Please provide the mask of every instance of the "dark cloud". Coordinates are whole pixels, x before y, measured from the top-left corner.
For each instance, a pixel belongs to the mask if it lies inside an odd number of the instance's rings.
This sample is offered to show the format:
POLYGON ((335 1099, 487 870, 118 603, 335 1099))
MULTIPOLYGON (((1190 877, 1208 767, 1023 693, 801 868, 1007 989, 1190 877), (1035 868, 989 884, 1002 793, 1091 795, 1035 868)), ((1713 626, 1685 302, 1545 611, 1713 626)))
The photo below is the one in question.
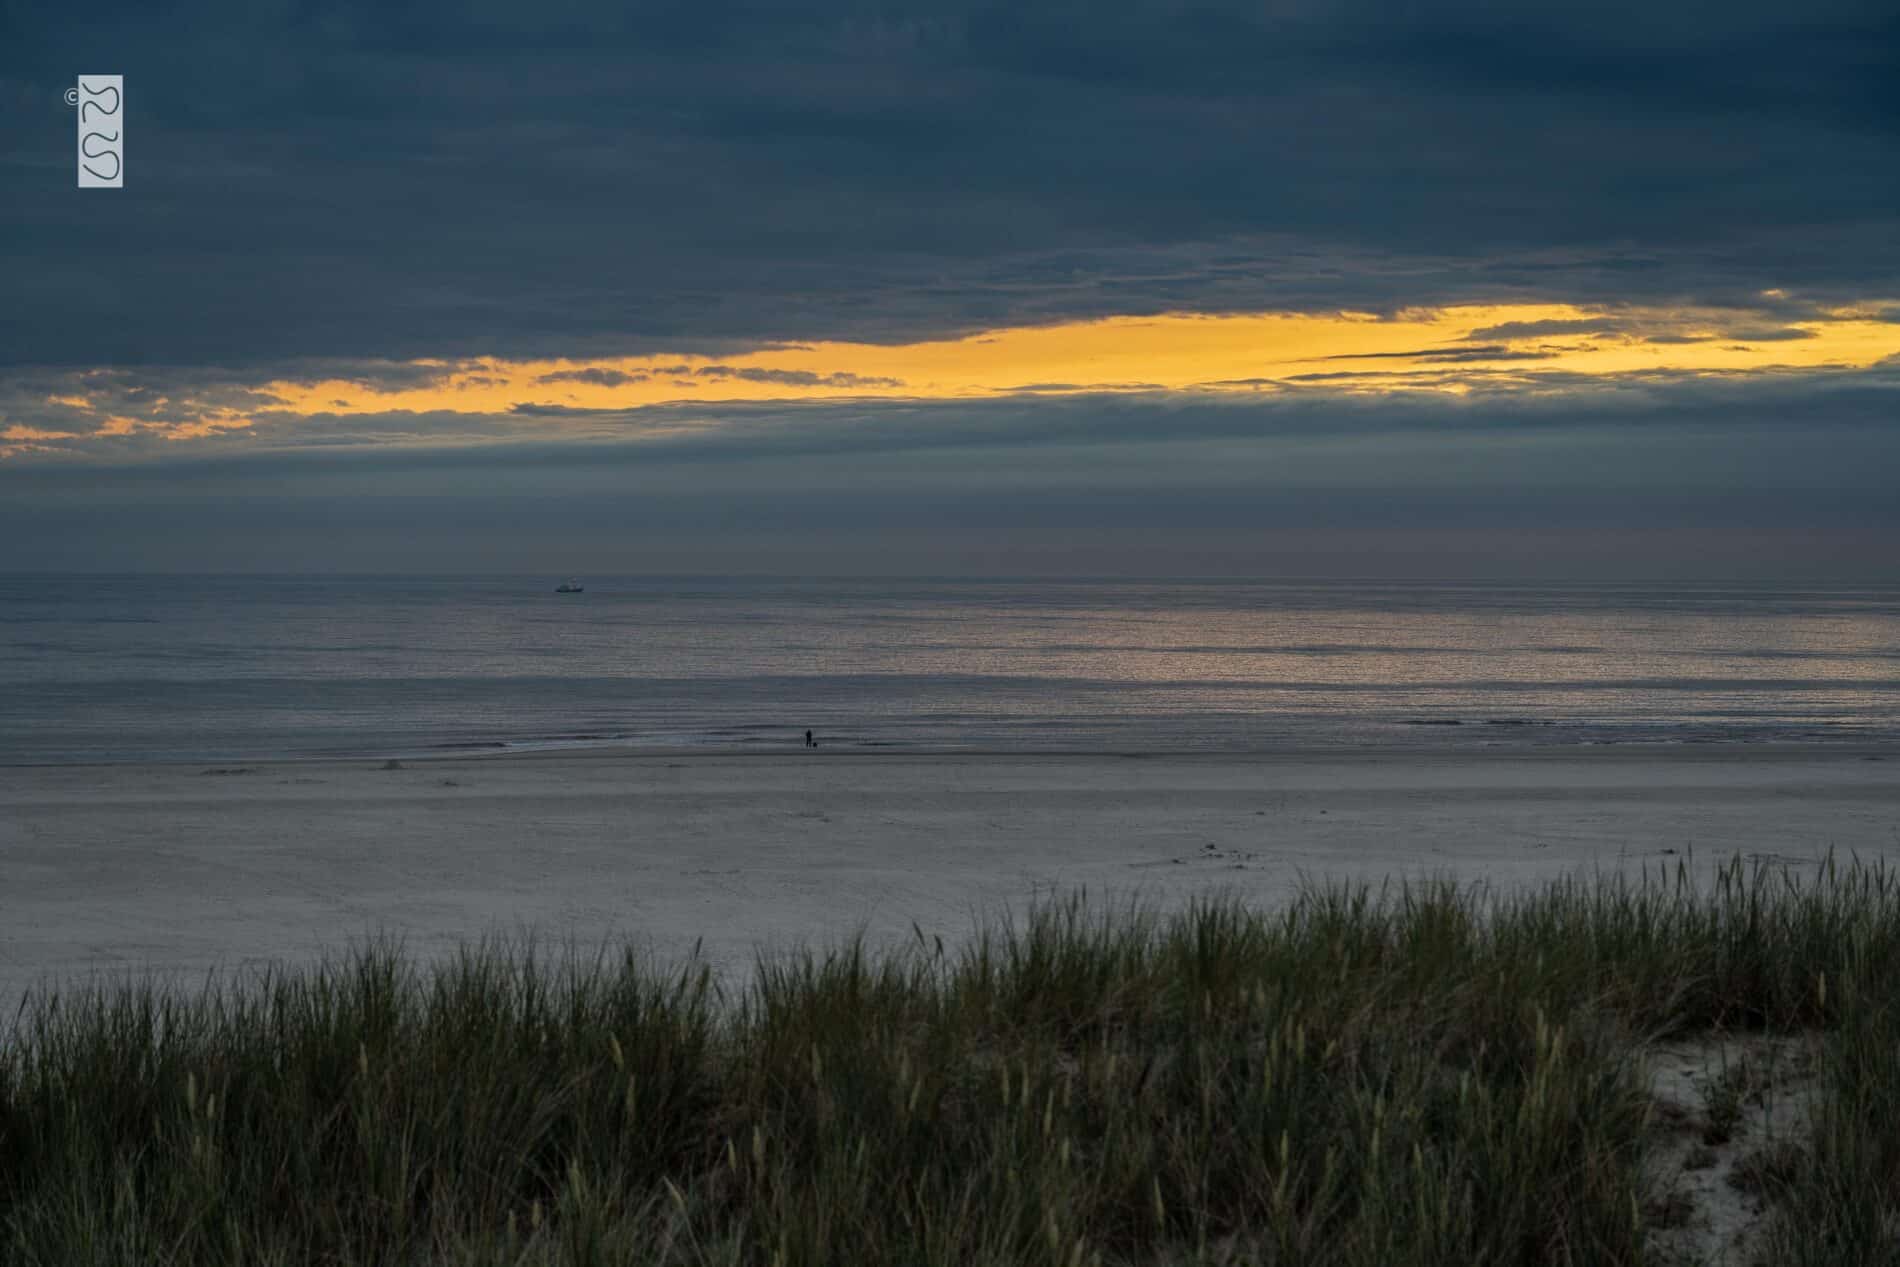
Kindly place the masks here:
POLYGON ((1900 15, 1883 3, 1731 4, 1713 25, 1689 5, 1525 6, 1148 0, 1099 7, 1068 0, 763 3, 353 3, 282 7, 204 0, 178 5, 11 8, 1 46, 0 361, 10 364, 248 364, 299 357, 587 356, 669 348, 712 355, 762 339, 905 339, 1025 321, 1187 309, 1393 309, 1474 298, 1743 303, 1779 286, 1797 303, 1900 292, 1900 15), (128 75, 131 150, 125 191, 80 195, 70 187, 70 118, 58 96, 79 66, 106 64, 128 75))
MULTIPOLYGON (((1501 449, 1557 432, 1606 437, 1670 430, 1703 434, 1718 449, 1725 433, 1759 449, 1761 433, 1782 430, 1795 442, 1818 431, 1868 433, 1900 446, 1900 374, 1891 369, 1713 375, 1700 372, 1632 374, 1608 380, 1532 367, 1485 374, 1455 369, 1463 394, 1429 390, 1433 371, 1345 371, 1260 381, 1265 393, 1018 394, 985 401, 876 400, 684 403, 634 408, 593 408, 521 402, 496 415, 409 411, 310 417, 266 409, 255 414, 249 436, 197 440, 189 452, 223 460, 260 445, 283 457, 308 446, 397 441, 411 445, 506 441, 508 466, 537 444, 556 454, 597 439, 629 443, 627 461, 642 466, 680 462, 726 462, 979 449, 1101 451, 1241 441, 1266 462, 1282 441, 1322 437, 1357 444, 1390 437, 1485 436, 1501 449), (1349 389, 1393 379, 1401 388, 1366 397, 1349 389)), ((128 459, 168 452, 185 461, 181 446, 156 433, 118 438, 118 454, 128 459)), ((391 469, 451 460, 433 452, 386 454, 391 469)), ((75 416, 68 406, 48 406, 31 421, 49 427, 75 416)), ((1683 471, 1635 469, 1617 479, 1690 479, 1683 471)), ((1403 477, 1412 463, 1386 464, 1369 448, 1363 465, 1403 477)), ((454 461, 490 462, 458 446, 454 461)), ((1216 482, 1227 474, 1219 463, 1202 472, 1216 482)), ((26 483, 40 467, 17 464, 26 483)))
POLYGON ((524 402, 517 402, 510 405, 509 413, 515 416, 533 418, 543 417, 548 418, 619 418, 630 417, 638 411, 621 409, 609 409, 524 402))
POLYGON ((121 462, 0 464, 0 567, 314 567, 412 570, 535 567, 552 554, 574 569, 692 570, 1285 573, 1880 576, 1900 543, 1890 472, 1900 465, 1900 373, 1723 380, 1676 376, 1548 395, 1354 397, 1315 392, 1243 398, 1073 397, 896 405, 867 402, 531 412, 553 431, 522 431, 523 418, 417 414, 258 420, 256 441, 208 444, 163 464, 146 460, 157 439, 128 443, 121 462), (471 424, 495 442, 468 445, 471 424))
POLYGON ((1438 363, 1529 361, 1550 359, 1560 354, 1556 351, 1544 350, 1522 350, 1488 351, 1480 348, 1457 352, 1438 352, 1425 359, 1438 363))
POLYGON ((1817 337, 1813 331, 1799 328, 1767 327, 1732 327, 1724 330, 1724 337, 1746 340, 1752 343, 1794 341, 1817 337))
POLYGON ((1477 329, 1465 337, 1472 341, 1525 338, 1559 334, 1578 334, 1605 335, 1622 331, 1625 323, 1607 318, 1583 318, 1508 322, 1477 329))
POLYGON ((898 388, 904 386, 902 380, 888 377, 863 376, 848 372, 819 373, 811 371, 781 370, 715 364, 697 368, 695 376, 790 386, 848 388, 898 388))
POLYGON ((590 367, 583 369, 553 372, 538 376, 537 381, 541 383, 575 382, 598 386, 611 387, 647 381, 651 375, 644 373, 631 373, 601 368, 590 367))

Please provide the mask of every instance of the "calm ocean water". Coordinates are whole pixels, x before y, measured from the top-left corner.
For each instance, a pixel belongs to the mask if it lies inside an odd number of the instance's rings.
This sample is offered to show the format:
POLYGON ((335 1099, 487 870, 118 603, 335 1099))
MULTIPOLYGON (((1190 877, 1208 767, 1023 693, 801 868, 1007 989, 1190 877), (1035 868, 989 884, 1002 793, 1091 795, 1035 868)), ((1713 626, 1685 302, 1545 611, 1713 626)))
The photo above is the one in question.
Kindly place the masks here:
POLYGON ((1634 742, 1890 741, 1900 737, 1900 587, 1790 589, 1707 586, 827 581, 587 577, 585 594, 556 596, 547 577, 63 577, 0 575, 0 763, 444 752, 587 745, 703 746, 753 750, 796 746, 808 726, 830 747, 1004 747, 1026 749, 1230 749, 1348 745, 1473 746, 1634 742))

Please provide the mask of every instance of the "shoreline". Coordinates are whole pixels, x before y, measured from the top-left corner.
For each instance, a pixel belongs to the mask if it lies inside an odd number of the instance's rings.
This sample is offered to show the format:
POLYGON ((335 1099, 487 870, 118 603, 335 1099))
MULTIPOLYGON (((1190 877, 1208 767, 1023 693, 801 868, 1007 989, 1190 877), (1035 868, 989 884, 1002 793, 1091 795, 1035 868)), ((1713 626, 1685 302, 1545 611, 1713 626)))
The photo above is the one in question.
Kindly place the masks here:
POLYGON ((1798 741, 1736 739, 1582 740, 1538 744, 1501 741, 1468 744, 1366 743, 1271 745, 1241 748, 1153 747, 1020 748, 997 746, 842 744, 810 750, 796 744, 750 747, 707 745, 585 745, 537 747, 474 744, 455 749, 392 749, 353 753, 271 754, 0 762, 0 776, 9 771, 176 769, 197 766, 352 766, 396 760, 408 764, 560 760, 644 761, 719 760, 937 761, 946 758, 981 761, 1113 760, 1224 761, 1419 759, 1457 761, 1594 759, 1620 753, 1643 760, 1700 754, 1714 761, 1756 756, 1780 759, 1810 755, 1827 761, 1844 757, 1900 761, 1900 739, 1857 740, 1845 738, 1798 741))

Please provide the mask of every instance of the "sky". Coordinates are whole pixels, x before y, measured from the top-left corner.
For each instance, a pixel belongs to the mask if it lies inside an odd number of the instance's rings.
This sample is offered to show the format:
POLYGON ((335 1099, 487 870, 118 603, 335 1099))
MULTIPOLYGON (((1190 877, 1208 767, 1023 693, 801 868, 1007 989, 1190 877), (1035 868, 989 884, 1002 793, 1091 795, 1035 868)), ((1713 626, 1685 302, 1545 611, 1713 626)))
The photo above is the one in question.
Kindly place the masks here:
POLYGON ((1317 1, 680 2, 0 4, 0 570, 406 571, 1876 580, 1900 580, 1900 10, 1890 3, 1334 3, 1317 1), (80 73, 125 75, 125 187, 76 189, 74 109, 62 97, 80 73))

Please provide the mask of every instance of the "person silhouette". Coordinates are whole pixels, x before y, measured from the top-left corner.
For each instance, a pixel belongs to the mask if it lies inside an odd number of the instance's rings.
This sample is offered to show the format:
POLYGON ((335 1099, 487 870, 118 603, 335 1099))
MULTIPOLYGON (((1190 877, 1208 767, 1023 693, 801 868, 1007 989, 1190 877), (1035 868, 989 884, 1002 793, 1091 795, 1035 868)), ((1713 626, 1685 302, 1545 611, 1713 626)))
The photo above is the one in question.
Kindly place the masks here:
POLYGON ((812 732, 809 728, 805 733, 805 746, 810 747, 816 747, 812 732))

